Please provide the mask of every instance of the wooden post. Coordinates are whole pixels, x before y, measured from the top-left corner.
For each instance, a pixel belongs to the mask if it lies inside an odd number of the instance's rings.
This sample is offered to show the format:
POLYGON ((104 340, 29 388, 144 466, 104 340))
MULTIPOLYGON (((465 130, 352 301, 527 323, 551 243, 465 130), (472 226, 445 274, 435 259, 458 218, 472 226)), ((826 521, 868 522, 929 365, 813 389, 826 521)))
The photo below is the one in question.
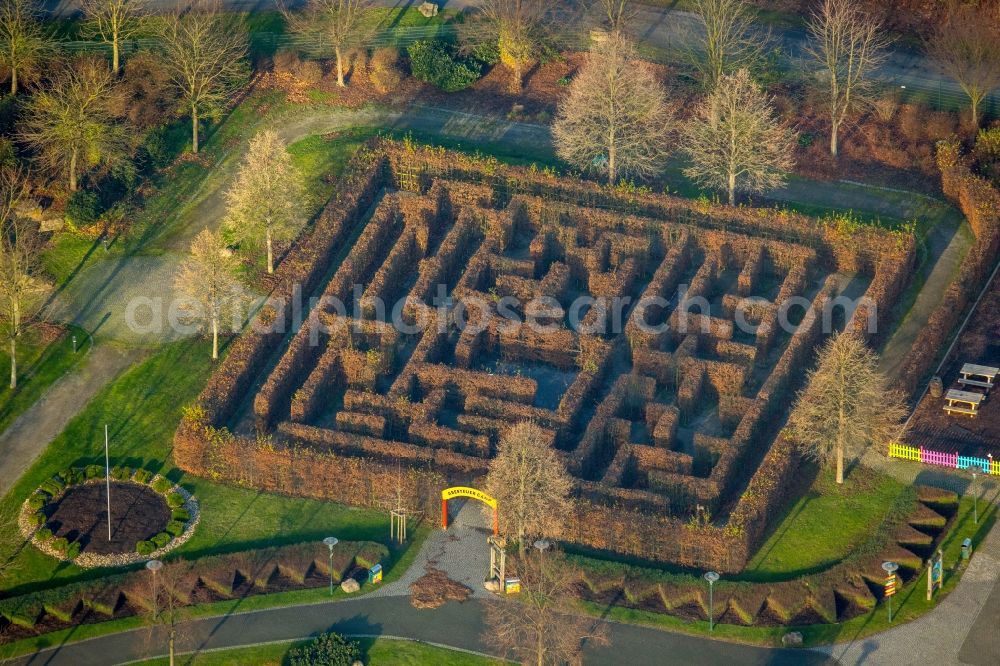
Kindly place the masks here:
POLYGON ((442 528, 447 530, 448 524, 448 499, 442 499, 442 528))
POLYGON ((495 507, 493 513, 493 536, 499 536, 498 510, 495 507))
POLYGON ((933 556, 926 562, 927 570, 927 585, 926 600, 930 601, 932 597, 933 587, 933 568, 934 560, 933 556))

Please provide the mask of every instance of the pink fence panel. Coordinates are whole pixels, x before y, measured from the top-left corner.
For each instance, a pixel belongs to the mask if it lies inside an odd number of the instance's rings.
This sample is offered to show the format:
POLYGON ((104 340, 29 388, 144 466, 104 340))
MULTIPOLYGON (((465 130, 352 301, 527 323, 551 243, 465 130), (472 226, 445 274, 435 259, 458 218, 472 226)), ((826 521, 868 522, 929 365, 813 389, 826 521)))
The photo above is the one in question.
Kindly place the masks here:
POLYGON ((956 468, 958 461, 958 453, 944 453, 920 448, 921 460, 922 463, 956 468))

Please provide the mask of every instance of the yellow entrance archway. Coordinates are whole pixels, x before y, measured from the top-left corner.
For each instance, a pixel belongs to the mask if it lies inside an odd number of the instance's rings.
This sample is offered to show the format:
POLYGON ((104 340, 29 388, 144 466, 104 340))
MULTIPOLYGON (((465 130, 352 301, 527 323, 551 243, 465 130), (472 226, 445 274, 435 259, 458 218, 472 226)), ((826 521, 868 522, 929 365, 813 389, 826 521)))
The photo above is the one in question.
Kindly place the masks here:
POLYGON ((493 533, 496 537, 499 531, 498 516, 498 508, 496 499, 485 493, 477 489, 469 487, 458 486, 444 489, 441 494, 442 504, 442 528, 447 530, 448 524, 448 500, 465 496, 482 502, 493 509, 493 533))

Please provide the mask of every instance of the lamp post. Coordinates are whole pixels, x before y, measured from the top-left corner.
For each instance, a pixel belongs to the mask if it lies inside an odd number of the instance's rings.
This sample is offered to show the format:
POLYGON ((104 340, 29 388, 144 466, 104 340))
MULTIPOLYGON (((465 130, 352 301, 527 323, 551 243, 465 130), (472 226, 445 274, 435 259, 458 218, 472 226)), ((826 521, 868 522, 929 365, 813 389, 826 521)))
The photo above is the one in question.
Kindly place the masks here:
POLYGON ((895 593, 895 578, 894 574, 898 567, 897 563, 891 561, 887 561, 882 564, 882 569, 886 572, 887 576, 886 592, 888 612, 888 620, 890 624, 892 621, 892 605, 891 600, 895 593), (890 579, 892 583, 890 587, 889 583, 890 579))
POLYGON ((163 562, 156 559, 148 560, 145 566, 147 570, 151 572, 153 577, 153 621, 156 622, 158 618, 158 607, 157 574, 163 567, 163 562))
POLYGON ((333 567, 333 548, 338 544, 339 540, 335 537, 330 536, 323 539, 323 543, 329 548, 329 555, 330 595, 332 596, 334 592, 333 567))
POLYGON ((709 610, 710 632, 714 632, 714 583, 719 580, 720 576, 716 571, 709 571, 704 574, 705 579, 709 585, 709 610))
POLYGON ((977 472, 972 472, 973 488, 974 510, 974 524, 978 525, 978 490, 977 479, 978 475, 977 472))

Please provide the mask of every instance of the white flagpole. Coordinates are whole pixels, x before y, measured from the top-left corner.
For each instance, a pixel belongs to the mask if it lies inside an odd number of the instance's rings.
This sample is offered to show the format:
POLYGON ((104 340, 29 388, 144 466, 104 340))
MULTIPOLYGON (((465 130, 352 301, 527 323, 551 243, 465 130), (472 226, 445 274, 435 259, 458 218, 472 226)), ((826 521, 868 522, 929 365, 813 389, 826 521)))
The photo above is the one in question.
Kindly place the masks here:
POLYGON ((106 468, 106 480, 107 502, 108 539, 110 543, 112 539, 111 516, 110 485, 109 447, 108 426, 106 423, 105 428, 105 446, 106 468))

